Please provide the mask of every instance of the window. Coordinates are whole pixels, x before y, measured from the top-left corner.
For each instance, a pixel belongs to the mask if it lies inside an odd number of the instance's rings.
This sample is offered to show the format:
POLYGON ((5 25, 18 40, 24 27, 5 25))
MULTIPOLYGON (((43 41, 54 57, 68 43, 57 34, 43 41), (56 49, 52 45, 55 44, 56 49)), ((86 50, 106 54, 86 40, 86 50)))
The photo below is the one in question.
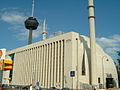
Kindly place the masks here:
POLYGON ((100 77, 98 77, 98 83, 100 83, 100 77))
POLYGON ((82 75, 85 75, 86 74, 85 69, 85 52, 83 55, 82 66, 82 75))

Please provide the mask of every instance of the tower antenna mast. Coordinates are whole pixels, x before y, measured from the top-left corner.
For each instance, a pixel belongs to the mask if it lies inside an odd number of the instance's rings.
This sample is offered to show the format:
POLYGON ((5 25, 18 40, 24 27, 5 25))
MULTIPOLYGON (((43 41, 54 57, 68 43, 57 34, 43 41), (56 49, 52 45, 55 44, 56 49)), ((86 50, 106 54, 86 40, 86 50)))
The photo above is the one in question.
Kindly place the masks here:
POLYGON ((35 7, 35 1, 33 0, 32 3, 32 10, 31 17, 34 17, 34 13, 35 7))

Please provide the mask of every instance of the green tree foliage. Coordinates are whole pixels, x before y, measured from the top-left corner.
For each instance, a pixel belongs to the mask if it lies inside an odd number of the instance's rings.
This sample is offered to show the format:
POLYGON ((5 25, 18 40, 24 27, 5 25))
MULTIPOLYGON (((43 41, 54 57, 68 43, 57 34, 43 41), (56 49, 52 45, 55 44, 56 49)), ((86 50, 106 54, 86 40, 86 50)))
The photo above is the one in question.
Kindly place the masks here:
POLYGON ((118 78, 119 88, 120 86, 120 51, 117 52, 118 56, 118 59, 117 60, 118 64, 116 65, 118 74, 118 78))
POLYGON ((119 57, 117 60, 120 67, 120 51, 117 52, 117 53, 119 57))

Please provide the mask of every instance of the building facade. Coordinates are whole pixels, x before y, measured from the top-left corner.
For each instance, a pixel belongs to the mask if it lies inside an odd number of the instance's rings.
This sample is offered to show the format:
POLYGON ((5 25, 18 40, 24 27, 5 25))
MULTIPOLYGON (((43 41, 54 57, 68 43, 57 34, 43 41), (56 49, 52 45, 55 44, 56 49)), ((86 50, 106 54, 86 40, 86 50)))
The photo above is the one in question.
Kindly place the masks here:
MULTIPOLYGON (((76 88, 81 89, 85 87, 83 86, 89 86, 91 83, 91 79, 90 77, 91 73, 90 53, 90 49, 89 38, 88 38, 84 36, 80 36, 78 33, 72 32, 64 34, 60 35, 59 35, 36 43, 12 50, 8 52, 7 51, 7 55, 12 57, 13 63, 13 69, 10 73, 11 80, 11 84, 16 85, 26 85, 35 84, 36 82, 40 82, 43 87, 48 88, 59 85, 61 87, 76 88)), ((118 81, 116 68, 113 61, 111 57, 106 54, 101 47, 97 44, 96 45, 96 58, 97 72, 93 73, 96 74, 97 78, 96 78, 98 82, 96 84, 97 86, 102 87, 107 87, 109 81, 111 78, 113 82, 114 80, 114 87, 118 87, 118 81)))

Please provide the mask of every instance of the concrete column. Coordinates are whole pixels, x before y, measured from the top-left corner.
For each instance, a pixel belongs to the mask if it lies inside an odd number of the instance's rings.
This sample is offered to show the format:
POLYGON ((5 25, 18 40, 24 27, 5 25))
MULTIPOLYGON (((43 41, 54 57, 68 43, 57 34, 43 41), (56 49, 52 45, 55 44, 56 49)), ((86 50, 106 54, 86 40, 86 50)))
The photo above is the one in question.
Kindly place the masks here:
POLYGON ((64 75, 63 70, 63 41, 61 41, 61 53, 60 51, 61 55, 61 57, 60 64, 61 62, 60 66, 61 64, 60 69, 61 67, 60 76, 60 87, 63 87, 63 81, 64 83, 63 79, 64 77, 63 73, 64 75))
POLYGON ((42 50, 42 46, 40 46, 39 49, 38 53, 39 53, 38 59, 39 57, 38 61, 39 59, 39 71, 38 76, 39 74, 39 80, 41 84, 41 60, 42 50))
POLYGON ((47 81, 48 77, 47 79, 48 71, 48 43, 46 46, 46 55, 45 62, 46 60, 45 65, 45 88, 48 88, 48 79, 47 81))
POLYGON ((55 45, 54 58, 54 78, 53 76, 54 80, 54 86, 56 86, 56 52, 57 48, 56 50, 57 44, 55 41, 55 45))
POLYGON ((97 64, 96 57, 96 46, 95 33, 95 20, 94 11, 94 7, 93 0, 88 0, 88 5, 89 15, 88 19, 89 17, 89 21, 90 35, 90 41, 91 55, 91 80, 90 81, 92 82, 89 82, 93 85, 96 85, 97 83, 97 77, 96 73, 97 75, 96 68, 97 68, 96 65, 97 64))
MULTIPOLYGON (((41 85, 43 82, 42 76, 43 72, 42 70, 43 68, 43 49, 44 51, 43 46, 41 46, 41 50, 40 61, 41 61, 40 70, 41 74, 40 72, 40 79, 41 85)), ((42 84, 42 86, 43 86, 43 85, 42 84)))
POLYGON ((53 81, 54 83, 53 78, 53 68, 54 70, 53 64, 54 60, 53 62, 54 57, 53 59, 54 48, 54 44, 53 42, 51 48, 52 46, 52 51, 51 64, 51 87, 55 85, 54 84, 53 81))
POLYGON ((60 59, 59 61, 60 55, 60 42, 58 40, 57 47, 57 65, 56 63, 57 67, 57 83, 59 86, 60 82, 59 80, 60 76, 60 59))
POLYGON ((50 88, 50 82, 51 84, 50 79, 51 75, 50 77, 51 65, 51 45, 50 43, 48 49, 49 47, 49 52, 48 63, 49 61, 48 68, 48 88, 50 88))
POLYGON ((43 61, 43 72, 42 70, 43 74, 43 78, 42 76, 43 80, 43 85, 45 88, 45 62, 46 50, 46 45, 44 45, 44 49, 42 50, 44 50, 43 61))

